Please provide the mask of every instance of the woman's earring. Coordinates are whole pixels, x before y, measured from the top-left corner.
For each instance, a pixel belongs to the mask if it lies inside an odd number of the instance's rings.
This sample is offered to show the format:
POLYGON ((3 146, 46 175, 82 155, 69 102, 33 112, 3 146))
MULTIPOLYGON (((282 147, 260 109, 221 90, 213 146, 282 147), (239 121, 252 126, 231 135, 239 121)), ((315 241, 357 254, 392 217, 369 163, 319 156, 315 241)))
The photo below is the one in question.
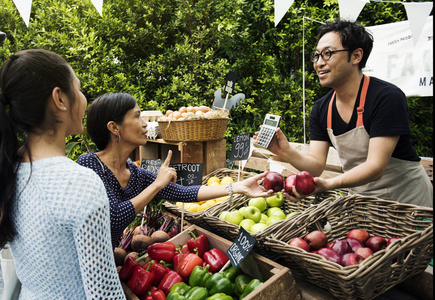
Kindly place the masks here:
POLYGON ((68 109, 65 107, 63 107, 63 110, 66 111, 68 109))
POLYGON ((122 135, 118 134, 116 142, 119 143, 121 140, 121 136, 122 135))

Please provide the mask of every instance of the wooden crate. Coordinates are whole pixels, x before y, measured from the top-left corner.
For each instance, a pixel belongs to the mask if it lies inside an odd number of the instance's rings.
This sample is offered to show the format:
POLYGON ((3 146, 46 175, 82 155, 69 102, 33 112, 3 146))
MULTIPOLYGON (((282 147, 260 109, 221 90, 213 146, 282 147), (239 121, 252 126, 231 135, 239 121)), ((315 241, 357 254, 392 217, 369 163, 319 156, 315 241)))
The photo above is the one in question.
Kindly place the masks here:
POLYGON ((134 161, 142 161, 143 158, 156 160, 157 159, 165 160, 169 150, 173 151, 171 162, 172 164, 181 163, 203 163, 203 177, 217 169, 226 167, 226 139, 202 142, 169 142, 162 139, 147 139, 147 144, 136 149, 130 157, 134 161))
MULTIPOLYGON (((272 299, 277 300, 284 300, 301 299, 300 293, 290 269, 255 253, 251 252, 263 278, 263 284, 248 295, 244 300, 268 300, 272 299)), ((205 234, 208 238, 210 248, 217 248, 225 252, 233 243, 200 227, 192 225, 175 237, 169 240, 178 246, 180 243, 184 244, 191 236, 187 233, 191 231, 197 236, 203 234, 205 234)), ((128 300, 139 300, 139 298, 131 292, 127 285, 123 284, 122 285, 128 300)))

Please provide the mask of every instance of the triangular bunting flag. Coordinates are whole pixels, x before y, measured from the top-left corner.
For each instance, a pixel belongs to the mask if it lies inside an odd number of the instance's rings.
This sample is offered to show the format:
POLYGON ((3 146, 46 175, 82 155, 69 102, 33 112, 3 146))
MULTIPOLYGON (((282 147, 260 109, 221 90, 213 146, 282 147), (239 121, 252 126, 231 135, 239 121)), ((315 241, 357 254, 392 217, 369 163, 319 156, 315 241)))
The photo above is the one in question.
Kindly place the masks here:
POLYGON ((91 1, 99 13, 101 17, 102 16, 103 2, 103 0, 91 0, 91 1))
POLYGON ((432 10, 433 4, 432 2, 423 2, 419 3, 415 2, 416 3, 402 3, 404 4, 407 15, 412 36, 414 46, 417 44, 419 37, 429 15, 432 10))
POLYGON ((360 13, 364 7, 366 3, 371 2, 368 0, 339 0, 339 4, 340 18, 345 20, 352 21, 352 22, 356 21, 360 13))
POLYGON ((28 27, 30 18, 31 8, 32 4, 32 0, 13 0, 14 3, 17 8, 27 27, 28 27))
POLYGON ((274 0, 274 8, 275 24, 275 28, 277 25, 290 7, 294 1, 295 0, 274 0))

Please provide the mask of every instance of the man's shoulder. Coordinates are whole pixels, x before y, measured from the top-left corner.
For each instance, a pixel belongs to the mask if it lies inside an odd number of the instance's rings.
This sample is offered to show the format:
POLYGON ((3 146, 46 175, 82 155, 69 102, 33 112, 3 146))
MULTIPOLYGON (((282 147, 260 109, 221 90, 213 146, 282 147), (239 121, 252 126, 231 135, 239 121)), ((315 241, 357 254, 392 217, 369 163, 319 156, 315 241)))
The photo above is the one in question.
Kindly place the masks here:
POLYGON ((403 91, 397 86, 389 82, 379 78, 375 77, 370 77, 370 82, 369 89, 371 88, 377 91, 389 91, 397 93, 402 94, 404 95, 403 91))

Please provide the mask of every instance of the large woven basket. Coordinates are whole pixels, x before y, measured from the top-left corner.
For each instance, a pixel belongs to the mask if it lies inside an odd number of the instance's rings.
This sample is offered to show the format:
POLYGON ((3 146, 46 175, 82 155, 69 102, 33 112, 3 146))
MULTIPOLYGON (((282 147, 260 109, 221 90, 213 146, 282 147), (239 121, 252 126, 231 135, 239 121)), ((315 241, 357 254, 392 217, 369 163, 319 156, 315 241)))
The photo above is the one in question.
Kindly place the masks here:
MULTIPOLYGON (((322 203, 325 205, 343 196, 339 191, 329 191, 304 198, 297 202, 293 202, 287 198, 281 208, 287 215, 291 212, 297 212, 298 214, 281 221, 279 221, 268 226, 264 229, 255 233, 250 233, 250 235, 256 239, 255 249, 258 253, 271 259, 275 259, 278 255, 275 253, 270 251, 263 242, 266 237, 281 228, 288 227, 299 214, 305 211, 310 211, 314 210, 316 206, 322 203)), ((220 213, 225 210, 239 209, 243 206, 247 206, 250 198, 245 196, 236 199, 233 206, 229 208, 220 207, 206 213, 202 217, 209 227, 216 231, 221 235, 230 240, 234 240, 237 236, 239 232, 240 226, 230 223, 219 218, 220 213)))
POLYGON ((199 142, 223 139, 230 118, 214 118, 212 119, 199 119, 193 120, 171 121, 158 121, 162 138, 167 141, 188 141, 199 142))
MULTIPOLYGON (((232 208, 237 203, 239 198, 244 197, 241 195, 234 195, 232 204, 227 201, 216 204, 209 208, 203 211, 197 212, 192 212, 182 208, 174 204, 167 201, 163 203, 163 204, 167 210, 180 217, 184 212, 184 218, 188 221, 203 228, 215 233, 217 231, 211 227, 205 222, 204 215, 207 213, 213 214, 217 211, 227 210, 232 208)), ((232 178, 235 182, 242 181, 253 176, 257 175, 256 173, 243 171, 239 172, 237 170, 233 170, 226 168, 222 168, 214 171, 210 173, 203 177, 202 182, 203 186, 207 184, 208 179, 214 176, 218 177, 220 179, 227 176, 232 178)))
POLYGON ((433 209, 358 195, 351 195, 337 200, 326 206, 319 206, 314 210, 301 214, 288 226, 284 226, 265 239, 264 244, 286 261, 293 271, 297 273, 313 284, 327 290, 338 299, 372 299, 388 290, 397 284, 425 270, 433 255, 433 209), (301 237, 314 230, 321 230, 325 232, 329 241, 346 238, 347 232, 354 228, 359 228, 367 230, 371 236, 376 235, 386 238, 397 236, 402 239, 375 253, 357 265, 343 267, 327 260, 319 255, 310 253, 288 244, 292 238, 301 237), (331 228, 325 231, 323 225, 326 221, 331 228))

